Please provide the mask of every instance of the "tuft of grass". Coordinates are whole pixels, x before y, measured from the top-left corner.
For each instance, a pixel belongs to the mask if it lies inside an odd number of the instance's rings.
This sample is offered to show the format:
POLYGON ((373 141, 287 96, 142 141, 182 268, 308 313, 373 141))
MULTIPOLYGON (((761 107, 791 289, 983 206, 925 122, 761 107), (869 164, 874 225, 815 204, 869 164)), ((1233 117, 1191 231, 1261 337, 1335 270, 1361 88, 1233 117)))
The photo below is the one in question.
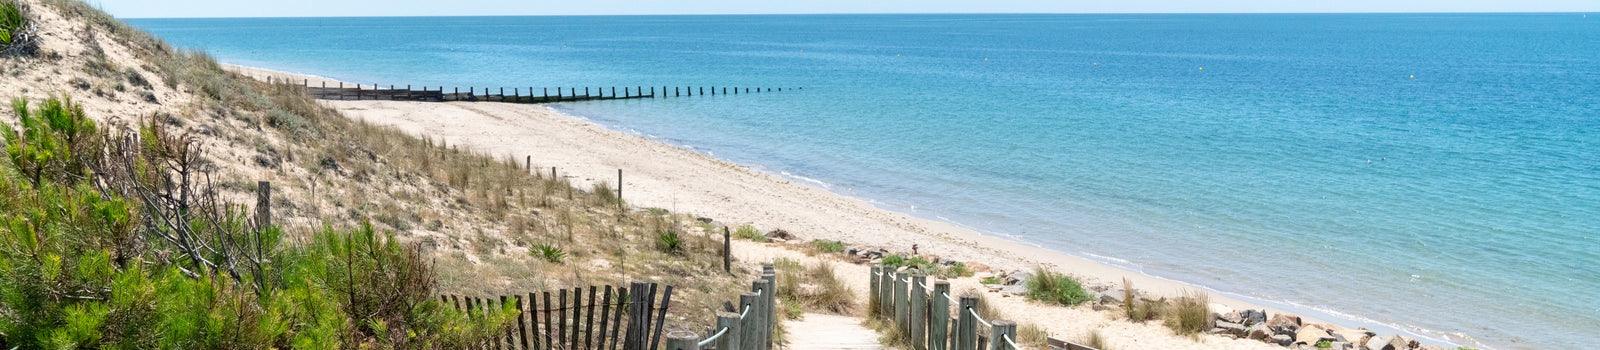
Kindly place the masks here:
POLYGON ((1122 279, 1123 293, 1122 307, 1125 315, 1130 321, 1139 322, 1147 320, 1148 313, 1143 312, 1135 313, 1140 310, 1135 299, 1135 294, 1132 282, 1125 277, 1122 279))
POLYGON ((567 254, 563 249, 549 244, 542 243, 540 244, 534 245, 530 251, 535 257, 548 262, 556 264, 561 264, 566 256, 567 254))
POLYGON ((734 233, 734 237, 737 238, 750 240, 758 242, 766 242, 767 238, 752 226, 747 224, 746 224, 738 227, 738 228, 734 233))
POLYGON ((1078 339, 1078 344, 1101 350, 1110 350, 1108 345, 1106 343, 1106 339, 1098 328, 1090 331, 1078 339))
POLYGON ((969 277, 974 276, 974 272, 963 263, 958 262, 942 270, 940 274, 943 278, 950 279, 948 278, 969 277))
POLYGON ((1016 341, 1021 345, 1033 348, 1038 348, 1042 349, 1048 347, 1049 332, 1041 326, 1031 323, 1027 323, 1018 328, 1016 341))
POLYGON ((1167 327, 1180 335, 1194 336, 1212 327, 1210 318, 1209 297, 1204 291, 1187 290, 1182 297, 1176 298, 1165 307, 1161 313, 1167 327))
POLYGON ((683 240, 674 230, 667 230, 657 234, 656 246, 657 250, 665 253, 674 254, 681 253, 683 246, 683 240))
POLYGON ((983 284, 995 285, 998 284, 1003 284, 1004 282, 1000 277, 996 276, 989 276, 981 279, 980 282, 983 284))
POLYGON ((1025 282, 1028 298, 1035 300, 1069 306, 1074 306, 1090 300, 1091 296, 1076 278, 1042 267, 1038 267, 1031 278, 1025 282))
POLYGON ((816 251, 824 253, 840 253, 845 251, 845 246, 843 242, 834 240, 830 240, 816 239, 818 240, 813 240, 809 243, 809 247, 816 251))

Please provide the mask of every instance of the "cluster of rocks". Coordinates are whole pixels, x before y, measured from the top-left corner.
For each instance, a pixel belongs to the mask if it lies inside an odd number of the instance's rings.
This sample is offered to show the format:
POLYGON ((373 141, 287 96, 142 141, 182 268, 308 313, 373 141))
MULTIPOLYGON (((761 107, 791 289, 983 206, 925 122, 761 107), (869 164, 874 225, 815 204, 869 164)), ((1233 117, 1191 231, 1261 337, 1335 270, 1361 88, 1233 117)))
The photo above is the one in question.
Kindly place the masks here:
POLYGON ((1364 328, 1350 329, 1327 324, 1303 323, 1300 317, 1286 314, 1275 314, 1269 319, 1265 310, 1240 310, 1217 314, 1213 314, 1215 326, 1210 333, 1232 338, 1256 340, 1275 344, 1297 350, 1316 350, 1323 349, 1346 350, 1445 350, 1441 347, 1420 344, 1413 339, 1398 335, 1380 336, 1364 328))
POLYGON ((985 283, 984 286, 991 292, 999 293, 1003 296, 1007 297, 1012 296, 1021 296, 1027 293, 1025 282, 1032 277, 1032 274, 1025 271, 1018 270, 1014 271, 999 271, 992 275, 981 277, 985 282, 1000 282, 998 283, 985 283))

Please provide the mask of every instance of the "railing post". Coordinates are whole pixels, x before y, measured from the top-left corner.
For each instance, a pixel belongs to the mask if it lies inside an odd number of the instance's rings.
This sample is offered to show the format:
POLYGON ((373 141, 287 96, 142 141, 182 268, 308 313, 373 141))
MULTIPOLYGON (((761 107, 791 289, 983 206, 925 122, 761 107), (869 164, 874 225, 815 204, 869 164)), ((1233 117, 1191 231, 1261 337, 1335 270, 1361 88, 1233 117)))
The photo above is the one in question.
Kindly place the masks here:
POLYGON ((766 281, 763 279, 757 279, 752 281, 752 290, 759 292, 748 317, 752 317, 755 321, 752 326, 754 326, 754 345, 746 350, 765 350, 767 345, 766 340, 766 332, 767 327, 771 321, 768 317, 767 308, 771 306, 767 304, 767 296, 773 294, 771 289, 766 287, 766 281))
POLYGON ((687 331, 675 331, 667 334, 667 341, 666 350, 699 350, 698 341, 698 336, 696 333, 687 331))
MULTIPOLYGON (((717 315, 717 326, 716 330, 726 328, 725 333, 715 342, 717 350, 738 350, 740 345, 741 322, 737 313, 719 312, 717 315)), ((714 330, 712 335, 717 334, 714 330)))
POLYGON ((762 349, 769 349, 773 347, 775 329, 779 315, 775 312, 778 308, 776 296, 777 292, 776 287, 776 278, 774 264, 770 263, 764 263, 762 279, 765 281, 765 287, 773 292, 766 294, 766 314, 764 318, 767 322, 765 322, 763 331, 765 344, 762 349))
POLYGON ((933 286, 933 291, 929 298, 931 314, 929 323, 931 327, 929 333, 928 348, 932 350, 947 350, 949 334, 950 317, 949 312, 950 300, 943 296, 949 294, 950 286, 949 281, 936 281, 933 286))
POLYGON ((759 301, 762 296, 756 291, 739 294, 740 306, 736 308, 736 312, 740 312, 742 316, 740 330, 738 350, 754 350, 758 349, 759 336, 758 307, 759 301), (748 308, 749 312, 743 312, 748 308))
POLYGON ((1016 323, 1008 320, 996 320, 991 322, 992 327, 990 334, 990 350, 1018 350, 1013 348, 1006 342, 1006 338, 1010 337, 1014 343, 1015 341, 1016 323))
POLYGON ((624 342, 624 350, 643 350, 647 334, 646 324, 649 312, 647 302, 649 297, 647 293, 650 286, 649 282, 634 281, 630 285, 628 307, 629 312, 627 330, 624 342))
POLYGON ((908 292, 907 273, 895 273, 893 283, 894 319, 901 334, 909 334, 909 306, 908 292))
POLYGON ((976 350, 977 332, 977 323, 973 313, 969 311, 977 308, 979 300, 976 296, 963 295, 959 299, 959 303, 957 312, 958 320, 956 339, 956 345, 953 350, 976 350))
POLYGON ((878 281, 879 287, 880 308, 877 312, 886 319, 893 320, 892 314, 894 301, 892 297, 892 282, 895 271, 891 266, 884 265, 878 281))
POLYGON ((922 286, 926 283, 926 277, 920 269, 912 273, 912 280, 910 284, 910 316, 909 320, 910 330, 909 334, 912 347, 917 350, 926 350, 926 335, 927 319, 926 315, 927 305, 927 289, 922 286))
POLYGON ((883 268, 882 266, 871 266, 869 277, 869 312, 876 312, 881 309, 880 288, 880 278, 883 268))
POLYGON ((258 228, 263 230, 271 226, 272 222, 271 213, 271 182, 267 181, 258 181, 258 201, 256 209, 256 217, 258 228))

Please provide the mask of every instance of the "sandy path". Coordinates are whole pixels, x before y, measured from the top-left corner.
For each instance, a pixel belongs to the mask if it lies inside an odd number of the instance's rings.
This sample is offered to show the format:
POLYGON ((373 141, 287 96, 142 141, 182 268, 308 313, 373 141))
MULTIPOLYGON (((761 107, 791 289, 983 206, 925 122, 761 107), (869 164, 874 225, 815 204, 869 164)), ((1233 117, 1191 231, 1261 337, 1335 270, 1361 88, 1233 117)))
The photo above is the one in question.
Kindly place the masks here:
POLYGON ((784 324, 788 332, 789 343, 786 348, 796 350, 849 349, 861 349, 873 350, 885 348, 877 342, 878 334, 874 331, 861 326, 862 319, 857 317, 817 314, 806 314, 801 320, 789 321, 784 324))

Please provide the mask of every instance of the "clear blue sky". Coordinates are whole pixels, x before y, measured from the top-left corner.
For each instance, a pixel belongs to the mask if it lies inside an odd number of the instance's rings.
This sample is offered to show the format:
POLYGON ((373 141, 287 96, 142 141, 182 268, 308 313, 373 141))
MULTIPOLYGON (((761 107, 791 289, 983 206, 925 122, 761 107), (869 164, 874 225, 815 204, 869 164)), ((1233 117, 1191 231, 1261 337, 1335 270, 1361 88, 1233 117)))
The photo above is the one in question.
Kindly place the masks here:
POLYGON ((527 0, 518 1, 491 0, 87 0, 116 16, 127 18, 170 17, 293 17, 316 16, 460 16, 483 15, 623 15, 646 14, 786 14, 809 13, 1218 13, 1333 12, 1600 12, 1600 0, 1198 0, 796 0, 782 1, 752 0, 527 0))

